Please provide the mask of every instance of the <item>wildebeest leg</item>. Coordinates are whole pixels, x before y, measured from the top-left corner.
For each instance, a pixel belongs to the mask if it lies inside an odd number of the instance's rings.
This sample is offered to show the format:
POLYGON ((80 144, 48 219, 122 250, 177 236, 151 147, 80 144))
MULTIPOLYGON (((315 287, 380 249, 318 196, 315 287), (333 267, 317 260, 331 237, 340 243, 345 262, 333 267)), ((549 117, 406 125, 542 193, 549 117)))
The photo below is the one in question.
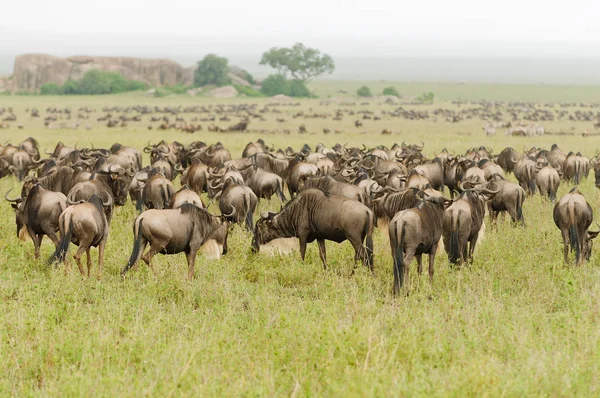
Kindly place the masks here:
POLYGON ((437 244, 436 243, 431 249, 429 253, 429 281, 431 286, 433 286, 434 264, 435 256, 435 255, 437 248, 437 244))
MULTIPOLYGON (((317 241, 319 249, 319 254, 322 261, 323 262, 324 270, 327 270, 326 256, 326 252, 325 241, 322 239, 318 239, 317 241)), ((355 268, 356 266, 356 258, 355 260, 355 268)))
POLYGON ((146 263, 154 274, 156 276, 158 275, 157 274, 155 270, 151 264, 151 261, 154 256, 155 255, 160 252, 164 249, 164 246, 158 243, 153 243, 155 244, 152 244, 148 252, 143 256, 142 255, 142 260, 146 263))
POLYGON ((91 247, 88 247, 86 251, 87 267, 87 271, 88 278, 90 277, 91 273, 92 264, 91 253, 91 247))
POLYGON ((31 237, 34 244, 34 257, 37 261, 38 258, 39 260, 41 243, 42 241, 43 235, 39 235, 32 232, 31 237))
POLYGON ((301 258, 304 263, 306 251, 307 245, 307 238, 305 237, 299 237, 299 245, 301 257, 301 258))
POLYGON ((404 275, 405 285, 407 294, 407 296, 410 290, 410 284, 409 275, 410 265, 416 253, 412 252, 406 252, 404 258, 404 275))
POLYGON ((422 254, 420 254, 415 256, 417 261, 417 269, 419 276, 421 275, 423 270, 422 265, 422 254))
POLYGON ((561 231, 563 242, 564 250, 563 248, 564 254, 564 262, 566 265, 570 262, 568 261, 569 249, 569 242, 568 229, 563 229, 565 230, 561 230, 561 231))
POLYGON ((81 261, 81 257, 83 253, 87 250, 85 245, 84 244, 80 242, 80 245, 77 250, 73 257, 75 258, 78 267, 82 276, 85 276, 85 272, 82 265, 81 261))
POLYGON ((190 251, 186 253, 186 255, 188 266, 188 279, 192 279, 194 277, 195 273, 194 268, 197 251, 191 250, 190 251))
POLYGON ((475 235, 469 243, 469 252, 467 260, 472 263, 473 261, 473 256, 476 245, 478 239, 478 235, 475 235))
POLYGON ((106 238, 99 243, 98 248, 99 252, 98 257, 98 264, 99 270, 98 275, 98 279, 101 279, 103 270, 104 255, 104 251, 106 243, 106 238))
POLYGON ((55 232, 49 232, 47 236, 48 236, 50 240, 54 243, 55 247, 58 247, 59 242, 59 238, 57 236, 55 232))

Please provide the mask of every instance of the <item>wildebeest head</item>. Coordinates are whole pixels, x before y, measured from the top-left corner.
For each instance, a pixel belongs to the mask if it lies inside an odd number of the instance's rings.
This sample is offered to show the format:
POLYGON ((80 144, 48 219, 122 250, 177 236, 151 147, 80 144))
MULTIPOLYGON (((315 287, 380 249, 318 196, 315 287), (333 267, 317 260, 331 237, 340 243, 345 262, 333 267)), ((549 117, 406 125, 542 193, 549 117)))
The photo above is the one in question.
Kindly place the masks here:
POLYGON ((16 224, 17 228, 16 233, 19 238, 21 231, 25 225, 24 216, 23 206, 24 202, 23 198, 19 197, 13 198, 9 198, 9 194, 12 190, 12 188, 6 193, 5 198, 11 205, 16 214, 16 224))
POLYGON ((261 214, 261 218, 256 222, 253 239, 252 240, 252 248, 253 252, 258 252, 260 245, 271 241, 281 236, 280 232, 280 228, 277 223, 275 219, 277 213, 271 212, 265 212, 261 214))

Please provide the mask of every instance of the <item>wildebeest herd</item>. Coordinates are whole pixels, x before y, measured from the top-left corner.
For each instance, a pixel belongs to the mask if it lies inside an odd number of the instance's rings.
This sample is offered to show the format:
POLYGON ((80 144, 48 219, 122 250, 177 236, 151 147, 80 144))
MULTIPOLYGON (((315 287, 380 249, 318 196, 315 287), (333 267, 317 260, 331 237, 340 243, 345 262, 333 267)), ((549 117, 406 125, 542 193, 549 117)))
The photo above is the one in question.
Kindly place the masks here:
POLYGON ((234 158, 223 143, 207 144, 198 140, 187 145, 176 142, 149 143, 141 150, 116 143, 109 148, 71 148, 59 142, 47 158, 41 158, 38 142, 31 137, 18 144, 0 146, 0 176, 12 175, 24 182, 20 194, 11 198, 10 191, 4 196, 16 212, 17 236, 26 231, 33 241, 35 258, 39 258, 42 238, 46 234, 57 248, 47 263, 66 263, 70 242, 79 247, 74 257, 81 273, 86 274, 81 262, 82 254, 86 252, 88 277, 92 267, 90 247, 99 247, 99 277, 102 272, 104 251, 115 206, 125 206, 128 195, 141 214, 133 222, 133 252, 122 272, 135 268, 141 258, 153 270, 151 263, 154 254, 186 253, 189 277, 193 277, 196 254, 204 244, 216 245, 222 255, 228 251, 227 239, 231 224, 240 224, 253 234, 249 245, 256 252, 283 239, 297 239, 301 256, 304 261, 307 244, 316 240, 323 265, 327 269, 325 241, 349 241, 355 250, 354 263, 360 261, 373 271, 373 236, 375 228, 388 228, 394 279, 393 291, 397 294, 408 282, 409 266, 415 257, 421 274, 423 254, 428 256, 429 279, 433 282, 435 256, 441 240, 451 263, 458 265, 472 261, 487 209, 491 226, 496 226, 498 215, 508 213, 514 225, 524 227, 523 206, 526 198, 537 193, 555 203, 553 220, 561 232, 564 245, 564 261, 568 262, 569 250, 575 252, 576 263, 581 264, 591 256, 592 240, 599 232, 589 231, 593 218, 592 209, 576 186, 594 170, 596 186, 600 186, 600 162, 579 153, 565 153, 555 144, 550 149, 534 148, 520 152, 508 147, 497 154, 482 145, 458 155, 444 148, 429 159, 423 152, 424 144, 406 144, 368 148, 337 144, 330 148, 320 143, 313 147, 307 144, 298 149, 269 147, 262 139, 247 144, 239 158, 234 158), (274 197, 281 203, 280 211, 263 213, 255 224, 254 216, 259 200, 274 197), (200 196, 205 192, 210 202, 217 201, 221 215, 210 214, 200 196), (576 185, 568 194, 557 200, 557 190, 562 180, 576 185), (179 176, 182 187, 176 192, 172 181, 179 176), (505 173, 513 173, 518 183, 505 179, 505 173), (142 152, 149 155, 150 164, 144 167, 142 152))

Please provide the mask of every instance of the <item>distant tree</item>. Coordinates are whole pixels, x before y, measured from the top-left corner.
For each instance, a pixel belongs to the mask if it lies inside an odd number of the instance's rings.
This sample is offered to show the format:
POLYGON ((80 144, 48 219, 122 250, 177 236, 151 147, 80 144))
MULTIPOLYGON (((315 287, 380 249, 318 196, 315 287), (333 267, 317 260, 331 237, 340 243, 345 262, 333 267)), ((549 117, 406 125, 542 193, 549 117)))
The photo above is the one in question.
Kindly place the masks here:
POLYGON ((228 76, 228 61, 225 57, 220 57, 214 54, 208 54, 200 61, 194 74, 194 84, 199 87, 207 85, 213 85, 222 86, 230 84, 231 80, 228 76))
POLYGON ((289 80, 279 73, 274 75, 270 75, 262 81, 261 92, 265 95, 270 96, 282 94, 293 97, 310 97, 311 94, 305 83, 299 80, 289 80))
POLYGON ((363 97, 371 97, 372 95, 371 91, 369 87, 363 85, 356 92, 358 96, 363 97))
POLYGON ((58 95, 62 94, 62 91, 60 86, 54 83, 47 83, 43 85, 42 85, 40 89, 40 94, 45 95, 58 95))
POLYGON ((400 97, 400 95, 398 91, 393 87, 388 87, 383 90, 383 95, 387 96, 391 96, 400 97))
POLYGON ((262 81, 261 90, 262 93, 267 96, 271 96, 280 94, 289 95, 290 89, 289 82, 283 75, 279 74, 273 74, 275 75, 270 75, 262 81))
POLYGON ((435 96, 433 92, 424 92, 418 97, 416 99, 424 103, 430 104, 434 102, 435 98, 435 96))
POLYGON ((280 48, 274 47, 262 54, 261 65, 268 65, 277 70, 280 74, 287 78, 288 73, 296 80, 306 82, 312 78, 326 73, 331 74, 335 67, 333 60, 328 54, 321 54, 320 50, 306 47, 301 43, 296 43, 290 48, 280 48))
POLYGON ((75 95, 80 93, 79 86, 78 82, 74 80, 68 80, 62 85, 61 90, 62 94, 67 95, 75 95))

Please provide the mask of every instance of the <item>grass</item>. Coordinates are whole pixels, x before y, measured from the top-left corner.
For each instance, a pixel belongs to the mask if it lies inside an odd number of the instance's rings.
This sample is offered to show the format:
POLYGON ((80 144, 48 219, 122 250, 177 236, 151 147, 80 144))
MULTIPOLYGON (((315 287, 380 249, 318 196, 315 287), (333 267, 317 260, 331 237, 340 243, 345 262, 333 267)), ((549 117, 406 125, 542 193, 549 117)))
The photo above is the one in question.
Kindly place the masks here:
MULTIPOLYGON (((445 254, 436 258, 435 286, 431 290, 425 276, 417 280, 415 263, 411 266, 413 291, 408 298, 392 298, 391 255, 385 231, 375 231, 375 277, 361 268, 351 277, 353 251, 348 243, 327 243, 330 271, 323 271, 315 244, 309 245, 306 263, 300 262, 298 253, 277 257, 250 254, 250 234, 236 226, 230 234, 230 252, 219 261, 197 260, 196 279, 188 281, 184 255, 154 257, 157 279, 143 265, 124 280, 118 274, 127 261, 133 242, 131 227, 136 214, 132 204, 117 209, 111 225, 103 280, 83 279, 73 267, 67 276, 63 267, 48 268, 42 263, 54 249, 46 240, 42 248, 42 261, 33 261, 33 244, 17 240, 13 212, 5 202, 0 208, 0 335, 0 395, 127 396, 300 396, 522 396, 526 395, 591 396, 600 394, 597 366, 600 361, 600 252, 596 249, 588 265, 564 267, 559 232, 552 220, 552 205, 535 196, 524 203, 525 230, 501 222, 496 232, 488 228, 473 265, 460 269, 449 268, 445 254)), ((47 106, 97 107, 99 116, 102 105, 183 105, 212 103, 210 99, 182 97, 149 99, 135 94, 95 97, 6 97, 0 106, 13 106, 25 129, 2 130, 2 139, 16 142, 32 134, 50 151, 59 139, 70 145, 107 147, 116 141, 141 148, 150 140, 223 142, 238 157, 246 143, 261 137, 275 147, 343 143, 351 145, 425 141, 427 155, 444 147, 458 152, 474 145, 489 145, 497 152, 509 145, 519 149, 536 145, 547 147, 556 142, 565 150, 580 150, 590 155, 600 146, 597 137, 563 137, 515 138, 501 135, 486 139, 477 120, 452 123, 381 118, 357 129, 348 115, 340 123, 327 119, 292 119, 297 110, 334 113, 336 107, 319 106, 319 100, 302 100, 299 107, 279 107, 281 114, 265 113, 265 121, 251 122, 252 133, 186 133, 148 131, 144 122, 113 130, 93 121, 92 131, 46 130, 40 121, 25 117, 25 108, 45 110, 47 106), (342 130, 342 134, 322 135, 323 127, 342 130), (299 123, 306 124, 309 135, 295 134, 299 123), (290 135, 257 131, 290 128, 290 135), (395 132, 391 137, 378 134, 385 126, 395 132)), ((600 204, 600 197, 590 177, 580 187, 595 210, 600 204)), ((565 121, 548 125, 548 129, 582 131, 592 124, 565 121)), ((0 179, 0 194, 20 185, 13 178, 0 179)), ((261 203, 259 211, 280 208, 276 201, 261 203)), ((378 111, 395 107, 374 102, 368 108, 378 111)), ((263 106, 269 99, 245 99, 263 106)), ((560 196, 572 187, 562 183, 560 196)), ((490 90, 487 99, 500 94, 490 90)))

